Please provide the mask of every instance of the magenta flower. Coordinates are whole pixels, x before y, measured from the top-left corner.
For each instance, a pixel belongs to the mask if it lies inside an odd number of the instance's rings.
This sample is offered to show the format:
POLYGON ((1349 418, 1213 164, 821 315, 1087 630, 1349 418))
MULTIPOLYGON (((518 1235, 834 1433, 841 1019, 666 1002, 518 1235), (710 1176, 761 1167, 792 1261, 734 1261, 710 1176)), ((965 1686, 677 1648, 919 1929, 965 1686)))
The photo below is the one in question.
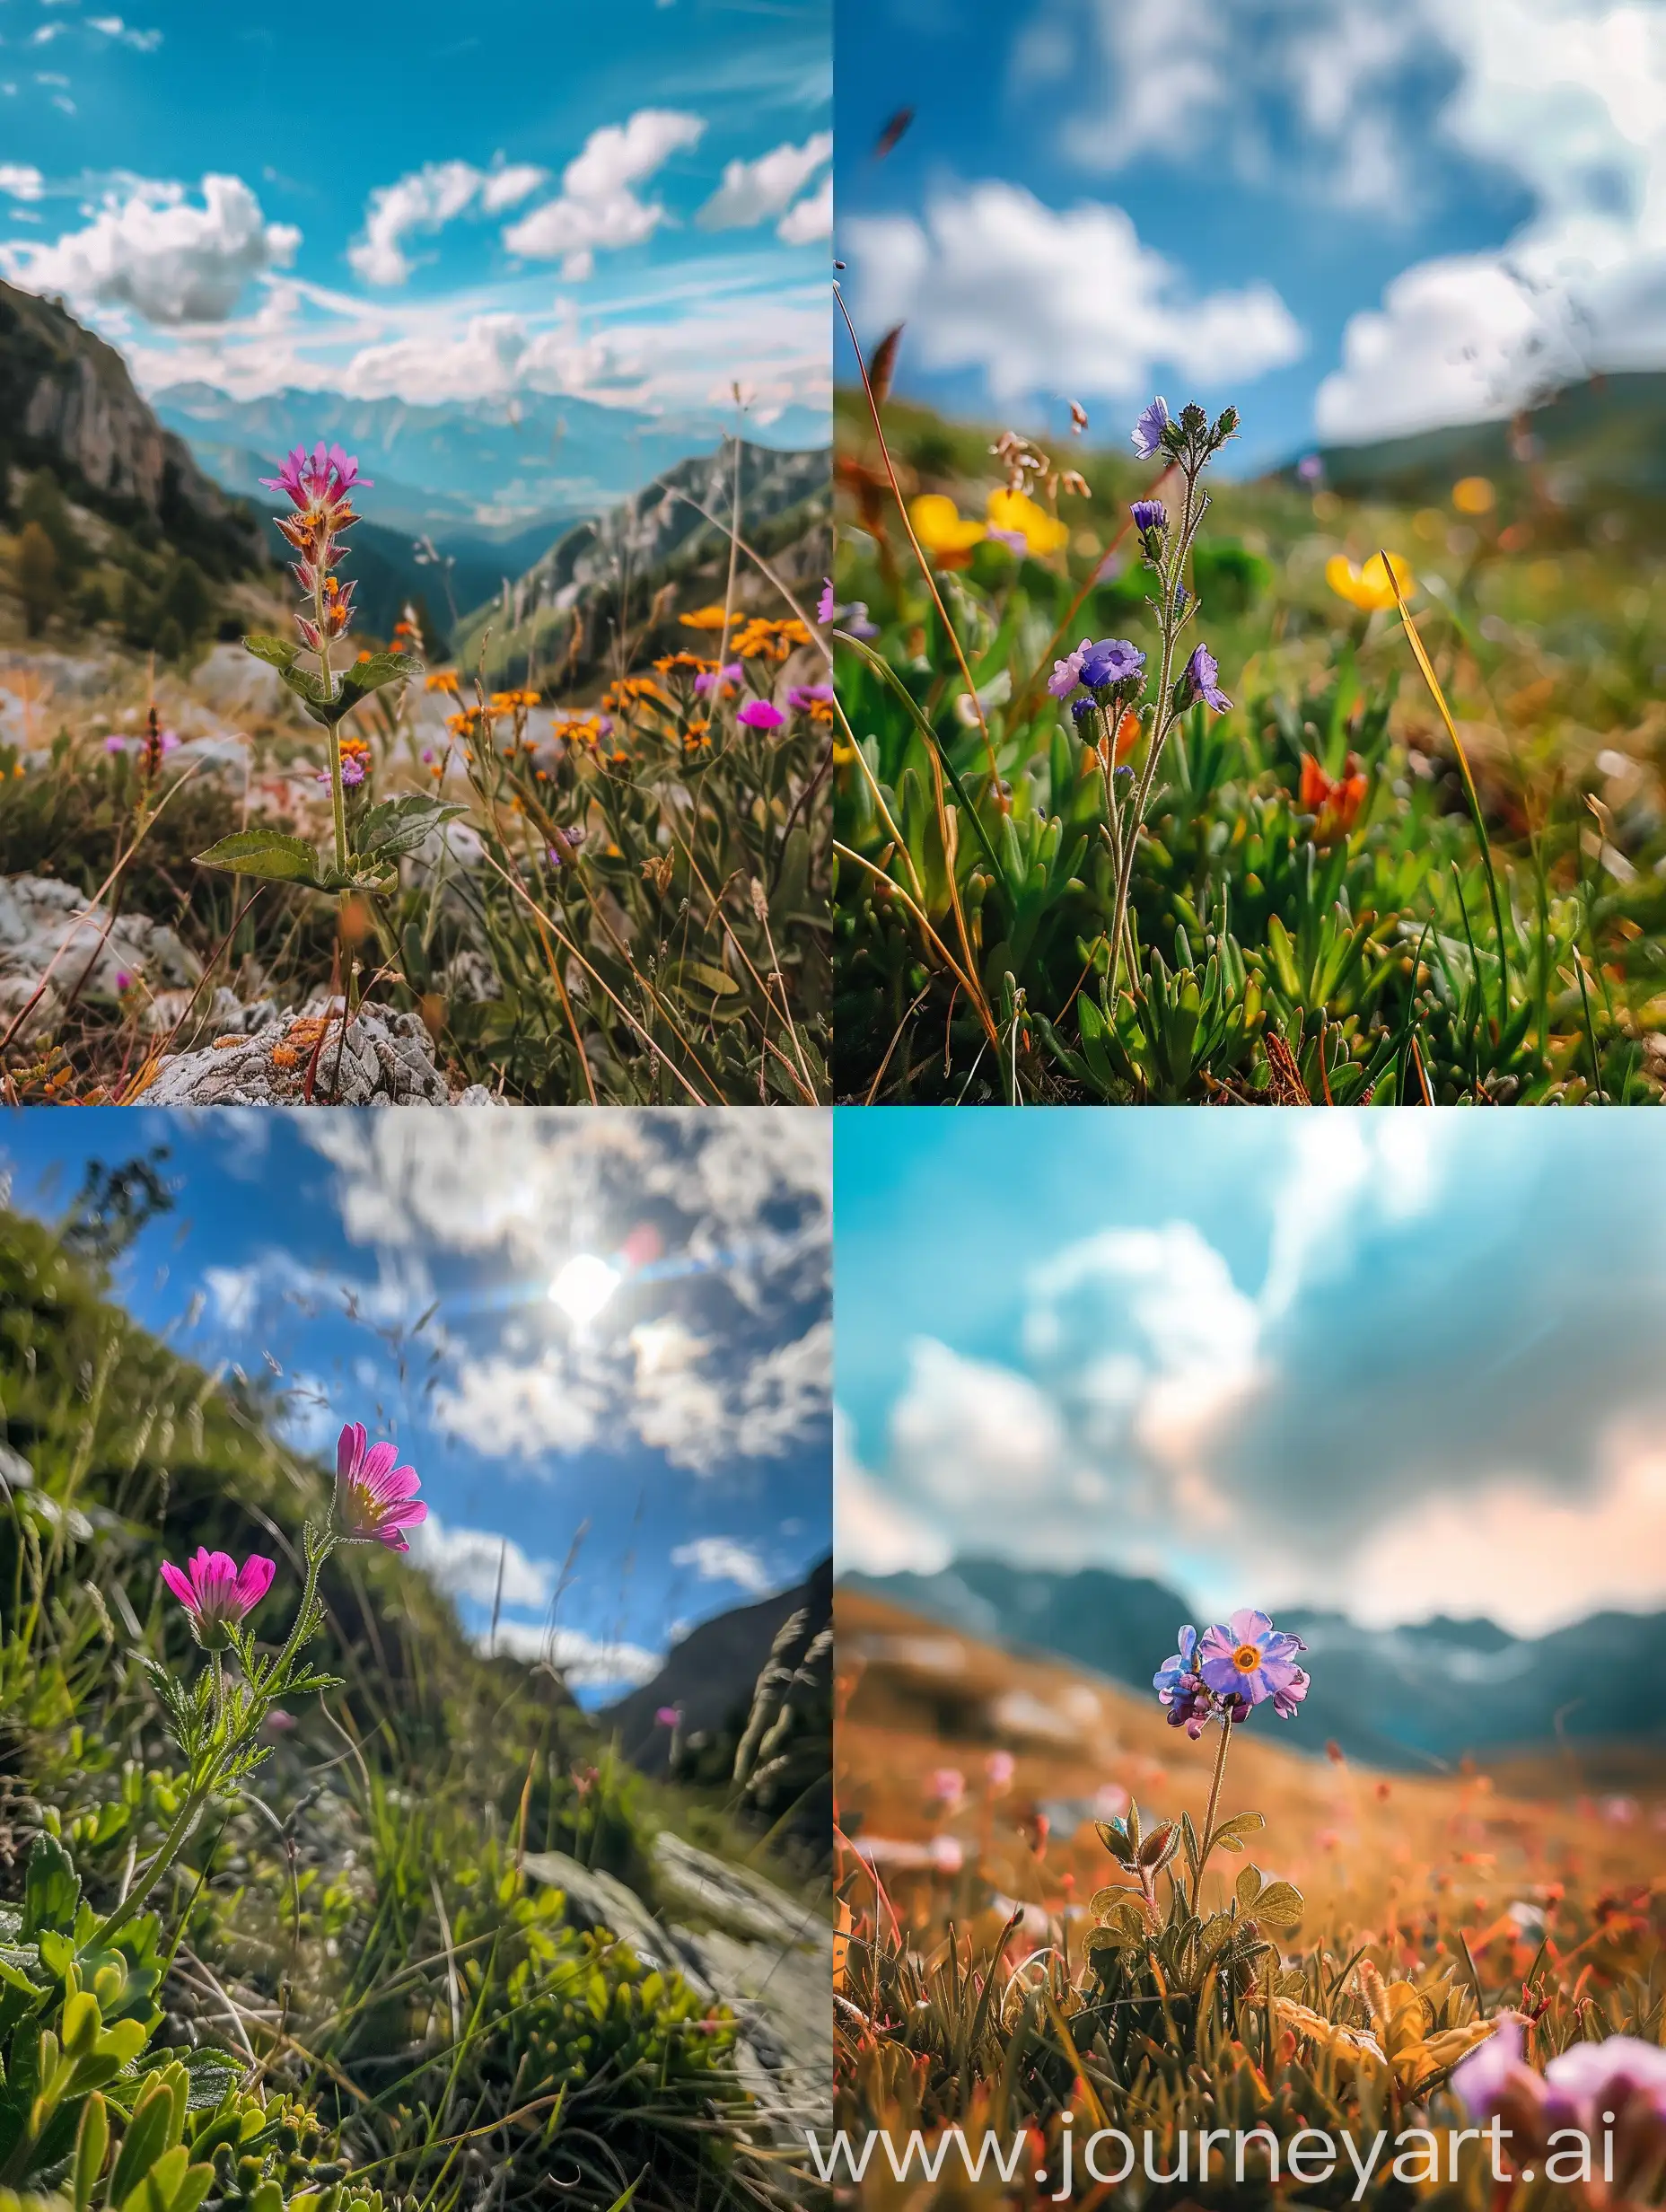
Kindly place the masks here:
POLYGON ((831 578, 824 578, 817 609, 817 619, 820 624, 828 625, 834 620, 836 601, 831 578))
POLYGON ((665 1706, 657 1709, 655 1716, 656 1725, 674 1731, 680 1725, 682 1717, 681 1707, 677 1706, 665 1706))
POLYGON ((697 695, 706 696, 722 685, 733 685, 741 680, 744 672, 741 663, 736 662, 723 665, 715 671, 703 671, 695 676, 694 689, 697 695))
POLYGON ((263 488, 284 492, 298 510, 334 507, 343 503, 355 484, 372 487, 372 481, 358 477, 356 458, 346 455, 338 444, 327 448, 320 440, 310 457, 303 447, 298 447, 286 456, 276 478, 259 479, 263 488))
POLYGON ((1300 1637, 1276 1631, 1269 1617, 1256 1610, 1241 1609, 1232 1615, 1227 1624, 1215 1624, 1205 1631, 1197 1646, 1197 1670, 1205 1686, 1219 1698, 1245 1701, 1252 1707, 1270 1698, 1279 1717, 1291 1717, 1309 1690, 1311 1678, 1294 1661, 1294 1655, 1307 1648, 1300 1637))
POLYGON ((822 683, 805 685, 797 685, 791 688, 788 694, 788 706, 796 711, 806 711, 816 703, 831 704, 835 696, 832 686, 822 683))
POLYGON ((118 994, 124 994, 133 988, 134 978, 130 971, 122 970, 116 972, 115 986, 118 994))
POLYGON ((1165 399, 1158 395, 1140 415, 1131 435, 1137 457, 1145 461, 1156 457, 1162 450, 1162 434, 1169 426, 1171 419, 1165 399))
POLYGON ((747 727, 762 731, 774 731, 783 727, 786 718, 780 709, 770 701, 759 698, 748 700, 737 712, 737 720, 747 727))
POLYGON ((345 1425, 338 1442, 334 1519, 337 1533, 345 1541, 379 1542, 402 1553, 409 1549, 405 1531, 426 1519, 427 1505, 415 1497, 421 1479, 411 1466, 397 1467, 398 1447, 386 1440, 369 1446, 364 1424, 345 1425))
POLYGON ((166 1561, 161 1567, 162 1580, 189 1614, 194 1639, 206 1649, 224 1648, 230 1627, 241 1622, 267 1594, 276 1571, 273 1559, 251 1554, 241 1572, 231 1555, 200 1548, 185 1571, 166 1561))

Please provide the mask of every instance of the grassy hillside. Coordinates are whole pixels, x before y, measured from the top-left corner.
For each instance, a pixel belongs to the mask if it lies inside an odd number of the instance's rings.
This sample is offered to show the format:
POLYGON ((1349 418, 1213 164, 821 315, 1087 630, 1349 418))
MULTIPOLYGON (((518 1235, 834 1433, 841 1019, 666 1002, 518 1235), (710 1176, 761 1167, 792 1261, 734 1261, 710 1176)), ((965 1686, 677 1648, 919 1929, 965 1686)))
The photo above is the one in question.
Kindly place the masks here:
MULTIPOLYGON (((653 1838, 664 1828, 756 1860, 763 1830, 721 1795, 658 1788, 628 1770, 549 1669, 479 1656, 419 1567, 372 1544, 336 1552, 322 1579, 323 1628, 308 1649, 338 1687, 294 1696, 261 1737, 259 1769, 212 1800, 140 1917, 107 1940, 97 1927, 143 1875, 180 1809, 183 1760, 169 1730, 163 1678, 200 1685, 210 1667, 157 1571, 202 1545, 275 1557, 277 1580, 255 1624, 268 1654, 295 1612, 306 1526, 326 1508, 323 1478, 273 1434, 274 1384, 251 1347, 245 1369, 208 1375, 133 1324, 110 1295, 102 1263, 123 1236, 109 1184, 58 1233, 15 1214, 0 1215, 0 1920, 13 1902, 0 1997, 0 2045, 12 2082, 24 2082, 41 2023, 67 2036, 77 1981, 98 1989, 108 2032, 138 2038, 112 2077, 78 2076, 66 2126, 102 2094, 118 2147, 134 2135, 122 2190, 142 2169, 138 2110, 176 2051, 189 2060, 171 2137, 217 2204, 331 2206, 373 2191, 438 2207, 542 2201, 553 2177, 578 2208, 773 2206, 794 2199, 798 2184, 759 2125, 727 2009, 638 1947, 577 1924, 561 1889, 533 1881, 523 1861, 634 1892, 644 1924, 661 1878, 653 1838), (226 2125, 239 2156, 214 2163, 226 2125)), ((10 2181, 51 2184, 54 2139, 17 2138, 0 2091, 0 2152, 10 2181)), ((178 2172, 170 2167, 149 2202, 166 2212, 178 2172)))

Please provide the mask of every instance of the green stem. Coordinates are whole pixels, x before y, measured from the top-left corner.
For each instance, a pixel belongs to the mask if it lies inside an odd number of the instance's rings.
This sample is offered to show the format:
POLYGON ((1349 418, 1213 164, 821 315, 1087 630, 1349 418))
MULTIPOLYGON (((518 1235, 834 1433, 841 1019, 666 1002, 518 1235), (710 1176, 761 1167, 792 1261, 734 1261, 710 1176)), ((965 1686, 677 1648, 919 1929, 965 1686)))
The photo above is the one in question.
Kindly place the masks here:
POLYGON ((1226 1715, 1220 1719, 1221 1741, 1216 1759, 1202 1835, 1198 1845, 1198 1860, 1191 1904, 1194 1918, 1198 1917, 1203 1874, 1214 1840, 1214 1822, 1219 1803, 1232 1732, 1232 1722, 1226 1715))

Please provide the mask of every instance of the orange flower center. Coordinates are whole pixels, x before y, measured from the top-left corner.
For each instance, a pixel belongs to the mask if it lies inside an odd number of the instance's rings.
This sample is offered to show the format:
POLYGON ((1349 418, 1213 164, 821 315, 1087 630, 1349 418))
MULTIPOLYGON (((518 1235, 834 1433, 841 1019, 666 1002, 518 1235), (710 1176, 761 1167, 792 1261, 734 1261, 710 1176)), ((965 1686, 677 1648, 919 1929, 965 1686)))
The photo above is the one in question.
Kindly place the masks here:
POLYGON ((1256 1672, 1261 1664, 1261 1653, 1256 1646, 1245 1644, 1240 1646, 1232 1654, 1232 1664, 1241 1673, 1249 1674, 1256 1672))

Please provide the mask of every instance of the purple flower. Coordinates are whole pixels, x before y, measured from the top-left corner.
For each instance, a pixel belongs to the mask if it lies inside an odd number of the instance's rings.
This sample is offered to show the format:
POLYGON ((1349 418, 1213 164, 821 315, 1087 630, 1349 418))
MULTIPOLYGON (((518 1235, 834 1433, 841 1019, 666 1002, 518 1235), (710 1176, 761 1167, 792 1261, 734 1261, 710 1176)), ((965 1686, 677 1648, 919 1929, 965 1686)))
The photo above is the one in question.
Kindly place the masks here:
POLYGON ((720 685, 738 683, 741 679, 744 668, 741 663, 735 662, 724 665, 715 671, 701 671, 694 679, 694 690, 697 695, 706 696, 720 685))
POLYGON ((1302 482, 1311 485, 1321 482, 1324 475, 1324 463, 1321 456, 1316 453, 1311 453, 1302 457, 1297 465, 1296 474, 1302 482))
POLYGON ((371 488, 371 480, 358 477, 356 458, 346 455, 338 444, 327 447, 320 440, 310 457, 303 446, 289 452, 275 479, 259 479, 262 487, 285 493, 297 510, 334 507, 345 501, 352 487, 360 483, 371 488))
POLYGON ((228 1628, 239 1623, 264 1598, 276 1575, 276 1562, 260 1555, 251 1555, 241 1571, 232 1556, 200 1547, 186 1571, 166 1561, 160 1569, 164 1584, 187 1610, 197 1643, 208 1649, 224 1648, 228 1628))
POLYGON ((788 692, 788 706, 795 711, 806 711, 816 703, 831 704, 835 696, 832 686, 823 683, 793 686, 788 692))
POLYGON ((117 755, 126 751, 127 741, 119 734, 113 733, 106 736, 103 742, 103 749, 107 754, 117 755))
POLYGON ((760 698, 750 698, 738 710, 737 721, 747 727, 762 731, 774 731, 785 726, 785 715, 770 701, 760 698))
POLYGON ((871 621, 866 603, 858 601, 851 603, 846 611, 844 627, 849 635, 860 640, 870 640, 880 634, 879 626, 871 621))
POLYGON ((115 988, 118 995, 127 993, 133 988, 134 977, 130 972, 125 970, 117 970, 115 978, 115 988))
POLYGON ((1542 2097, 1542 2085, 1523 2062, 1522 2023, 1513 2015, 1502 2018, 1494 2034, 1462 2059, 1451 2075, 1451 2087, 1472 2119, 1498 2113, 1512 2090, 1523 2087, 1535 2102, 1542 2097))
POLYGON ((1127 640, 1104 639, 1083 647, 1081 655, 1080 681, 1092 691, 1131 684, 1142 675, 1145 665, 1145 654, 1127 640))
POLYGON ((1071 700, 1069 710, 1074 722, 1080 724, 1088 719, 1096 710, 1096 703, 1092 697, 1084 696, 1071 700))
POLYGON ((394 1551, 409 1550, 405 1530, 425 1520, 428 1506, 415 1497, 421 1482, 413 1467, 397 1467, 398 1447, 386 1440, 369 1446, 364 1424, 344 1425, 338 1444, 334 1519, 337 1533, 346 1542, 380 1542, 394 1551))
POLYGON ((1167 523, 1166 507, 1160 499, 1140 499, 1132 504, 1130 513, 1136 530, 1142 534, 1165 528, 1167 523))
POLYGON ((665 1706, 657 1709, 655 1716, 656 1725, 674 1731, 680 1725, 682 1716, 681 1707, 676 1706, 665 1706))
POLYGON ((1083 640, 1083 645, 1066 657, 1057 660, 1047 685, 1048 691, 1057 698, 1063 698, 1074 689, 1082 680, 1083 659, 1087 648, 1087 641, 1083 640))
POLYGON ((1656 2116, 1666 2120, 1666 2050, 1631 2036, 1618 2035, 1597 2043, 1575 2042, 1548 2062, 1544 2076, 1553 2111, 1559 2108, 1573 2115, 1571 2123, 1595 2134, 1598 2117, 1605 2111, 1619 2112, 1624 2103, 1637 2099, 1652 2108, 1656 2116))
POLYGON ((1022 531, 1007 530, 990 526, 986 532, 988 541, 997 542, 1022 555, 1028 549, 1028 540, 1022 531))
POLYGON ((1150 460, 1162 452, 1162 434, 1171 420, 1165 399, 1158 395, 1139 417, 1132 434, 1136 452, 1141 460, 1150 460))
POLYGON ((817 621, 822 625, 829 625, 834 620, 836 605, 832 580, 825 577, 817 607, 817 621))
POLYGON ((1200 643, 1194 650, 1182 673, 1178 689, 1180 694, 1179 704, 1183 709, 1200 698, 1217 714, 1230 711, 1232 703, 1219 689, 1217 663, 1206 645, 1200 643))
POLYGON ((1214 1702, 1197 1669, 1197 1630, 1188 1623, 1179 1630, 1179 1651, 1166 1661, 1152 1680, 1161 1704, 1166 1707, 1170 1725, 1183 1726, 1195 1741, 1214 1711, 1214 1702))
POLYGON ((1276 1631, 1268 1616, 1256 1610, 1241 1609, 1232 1615, 1227 1624, 1215 1624, 1206 1631, 1198 1645, 1198 1669, 1205 1685, 1219 1698, 1246 1701, 1253 1707, 1270 1698, 1279 1717, 1291 1717, 1310 1687, 1310 1677, 1294 1661, 1294 1655, 1307 1648, 1300 1637, 1276 1631))

